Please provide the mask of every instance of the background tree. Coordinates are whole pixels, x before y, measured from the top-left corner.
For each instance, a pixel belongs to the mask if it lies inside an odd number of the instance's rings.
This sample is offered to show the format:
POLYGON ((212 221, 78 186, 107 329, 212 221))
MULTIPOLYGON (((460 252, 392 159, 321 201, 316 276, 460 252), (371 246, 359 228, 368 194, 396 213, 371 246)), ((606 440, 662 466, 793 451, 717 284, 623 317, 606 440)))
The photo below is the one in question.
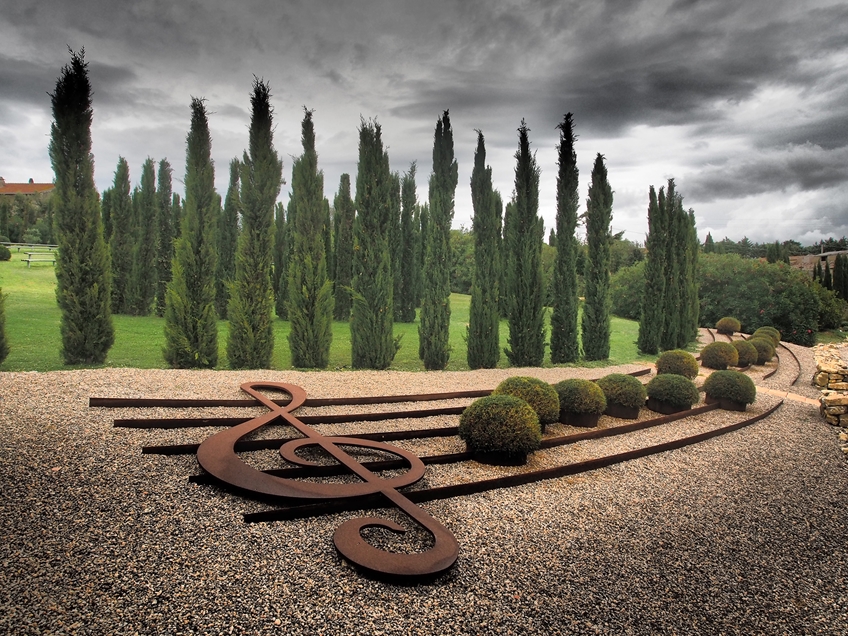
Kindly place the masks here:
POLYGON ((429 205, 426 201, 416 206, 415 217, 413 221, 413 225, 416 230, 415 255, 414 284, 415 296, 415 304, 416 308, 420 307, 423 290, 423 270, 425 250, 425 239, 427 224, 429 216, 429 205))
POLYGON ((450 357, 449 331, 450 315, 450 229, 454 212, 454 200, 458 177, 458 166, 454 158, 453 137, 448 110, 436 123, 433 152, 433 170, 429 182, 429 195, 430 213, 425 241, 424 276, 419 332, 419 356, 428 370, 440 370, 446 367, 450 357))
POLYGON ((245 151, 241 167, 241 197, 243 226, 237 249, 235 277, 228 309, 229 329, 227 353, 231 368, 270 368, 274 342, 272 316, 273 294, 270 280, 274 239, 273 230, 274 207, 282 182, 282 164, 273 146, 273 121, 269 83, 255 77, 251 99, 252 110, 249 137, 249 153, 245 151))
POLYGON ((354 225, 354 269, 351 322, 352 367, 357 368, 385 369, 390 365, 400 345, 392 332, 393 306, 393 285, 389 242, 391 221, 390 216, 390 190, 392 183, 388 157, 383 148, 380 124, 362 120, 359 130, 359 156, 356 189, 356 203, 357 213, 354 225))
POLYGON ((544 230, 543 220, 538 216, 539 184, 539 169, 529 147, 528 129, 523 119, 519 131, 519 147, 516 153, 515 188, 512 211, 508 209, 505 227, 505 247, 508 257, 507 273, 508 281, 506 292, 509 296, 508 301, 509 346, 505 351, 511 366, 541 366, 544 356, 545 335, 543 302, 544 288, 541 261, 541 254, 544 230))
POLYGON ((280 319, 286 320, 288 316, 287 312, 288 292, 288 270, 290 241, 289 236, 289 230, 294 208, 293 204, 290 200, 288 211, 282 203, 277 203, 275 207, 275 236, 274 255, 275 305, 275 312, 280 319))
POLYGON ((551 362, 556 363, 576 362, 580 356, 580 347, 578 335, 578 319, 579 301, 576 266, 579 244, 575 235, 578 218, 579 197, 578 188, 579 173, 575 148, 574 124, 571 113, 567 113, 558 127, 560 131, 560 141, 558 149, 557 204, 556 229, 555 240, 557 251, 554 265, 551 301, 552 305, 551 324, 551 362))
POLYGON ((350 290, 353 278, 353 257, 355 209, 350 190, 350 175, 345 173, 340 176, 339 188, 334 200, 334 216, 335 238, 334 242, 335 256, 335 296, 334 315, 336 320, 345 321, 350 320, 351 306, 351 299, 350 290))
POLYGON ((683 294, 683 301, 680 309, 683 316, 678 344, 678 348, 683 348, 690 342, 697 340, 699 333, 699 318, 700 306, 697 277, 698 260, 700 249, 700 244, 698 238, 694 210, 690 209, 680 217, 685 237, 684 243, 685 255, 683 261, 682 276, 684 281, 683 294))
POLYGON ((215 301, 215 275, 217 268, 216 212, 217 202, 214 186, 214 167, 211 157, 211 139, 204 100, 192 97, 191 108, 192 113, 190 130, 187 137, 186 175, 185 179, 186 197, 180 235, 175 244, 175 256, 172 265, 172 279, 166 290, 165 329, 165 346, 163 352, 166 361, 171 367, 184 368, 213 367, 217 364, 218 352, 215 301))
MULTIPOLYGON (((641 301, 641 313, 637 343, 638 349, 645 354, 658 354, 662 337, 664 320, 663 316, 665 297, 665 272, 667 257, 667 231, 664 216, 665 206, 660 207, 654 186, 650 186, 649 191, 648 221, 649 233, 646 241, 647 253, 644 292, 641 301)), ((661 193, 664 200, 664 193, 661 187, 661 193)))
POLYGON ((832 274, 831 272, 829 260, 825 259, 824 271, 822 279, 822 284, 824 288, 828 290, 832 290, 833 288, 832 274))
POLYGON ((173 221, 172 225, 174 230, 174 237, 175 239, 180 237, 182 232, 182 220, 185 204, 178 193, 174 193, 171 207, 173 215, 173 221))
POLYGON ((298 213, 291 233, 292 247, 292 257, 289 267, 288 300, 288 312, 291 328, 288 339, 291 351, 293 366, 323 368, 327 366, 332 338, 333 299, 332 284, 327 275, 326 245, 324 228, 328 220, 325 215, 323 191, 323 172, 318 170, 312 111, 306 110, 302 124, 302 136, 303 154, 294 161, 292 181, 292 198, 298 213))
MULTIPOLYGON (((101 215, 104 238, 108 241, 110 238, 112 233, 111 218, 111 199, 112 189, 108 188, 101 193, 101 215)), ((8 230, 2 233, 8 236, 8 230)), ((55 194, 53 198, 55 199, 55 194)))
POLYGON ((156 314, 160 317, 164 315, 165 307, 165 295, 168 283, 171 279, 171 265, 174 253, 174 236, 172 202, 172 169, 167 159, 163 159, 159 162, 157 180, 157 204, 156 208, 158 232, 156 247, 156 272, 157 276, 155 308, 156 314))
POLYGON ((111 305, 113 313, 129 313, 131 276, 132 272, 134 239, 134 216, 130 185, 129 167, 125 158, 119 157, 115 173, 113 186, 110 197, 112 234, 109 242, 112 268, 112 290, 111 305))
POLYGON ((704 243, 704 247, 703 249, 704 253, 714 253, 716 250, 715 242, 713 238, 710 233, 708 233, 704 243))
POLYGON ((396 284, 396 294, 394 300, 396 321, 410 323, 415 321, 417 304, 416 289, 416 242, 418 238, 418 233, 415 225, 417 201, 416 174, 416 163, 412 162, 408 171, 404 173, 401 184, 400 252, 398 262, 398 268, 395 274, 396 284))
POLYGON ((501 210, 492 185, 492 167, 486 165, 485 140, 482 131, 477 130, 478 136, 471 179, 471 189, 474 214, 473 221, 474 249, 474 273, 471 293, 469 323, 467 330, 467 361, 471 369, 496 367, 500 358, 499 329, 500 316, 498 312, 500 267, 501 210))
POLYGON ((235 275, 235 268, 236 254, 239 232, 240 196, 240 174, 241 164, 237 157, 230 161, 230 178, 218 230, 218 266, 216 296, 216 308, 220 319, 226 319, 230 293, 229 290, 235 275))
POLYGON ((77 53, 71 51, 71 62, 63 67, 51 97, 53 119, 49 152, 54 173, 56 208, 55 219, 59 249, 56 256, 57 300, 61 311, 60 328, 62 341, 61 354, 65 364, 99 364, 104 362, 115 339, 110 306, 111 283, 109 253, 104 239, 97 193, 94 185, 91 146, 92 100, 87 65, 84 59, 84 49, 77 53))
POLYGON ((141 185, 137 198, 135 243, 133 249, 132 273, 128 306, 129 314, 141 316, 149 315, 155 296, 156 291, 157 215, 156 175, 153 159, 147 158, 142 167, 141 185))
POLYGON ((611 236, 610 227, 612 216, 613 193, 609 184, 603 155, 598 153, 593 168, 587 204, 586 220, 588 252, 587 270, 585 276, 586 291, 581 325, 583 347, 586 360, 603 360, 609 358, 610 344, 609 284, 609 255, 611 236))

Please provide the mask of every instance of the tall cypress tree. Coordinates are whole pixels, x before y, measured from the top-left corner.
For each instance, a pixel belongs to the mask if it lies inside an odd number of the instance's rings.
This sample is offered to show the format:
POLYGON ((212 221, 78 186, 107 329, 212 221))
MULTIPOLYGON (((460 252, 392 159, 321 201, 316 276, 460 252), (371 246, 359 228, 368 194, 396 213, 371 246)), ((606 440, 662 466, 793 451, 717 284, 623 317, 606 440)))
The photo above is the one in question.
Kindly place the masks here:
POLYGON ((683 213, 682 200, 676 191, 674 180, 669 178, 666 195, 664 201, 666 208, 664 215, 667 226, 667 257, 665 272, 665 289, 663 314, 664 320, 663 331, 659 346, 664 350, 677 349, 680 338, 680 308, 685 304, 681 292, 682 282, 681 278, 682 250, 685 246, 686 239, 681 230, 680 218, 683 213))
POLYGON ((289 222, 291 218, 290 212, 294 209, 290 202, 288 212, 282 203, 278 202, 275 207, 275 239, 274 250, 275 312, 280 319, 286 320, 288 316, 286 307, 288 299, 288 288, 289 222))
POLYGON ((825 259, 824 273, 823 274, 822 283, 825 289, 832 290, 833 288, 832 274, 828 259, 825 259))
POLYGON ((509 243, 509 238, 515 214, 515 201, 512 200, 507 202, 504 208, 503 219, 503 226, 500 252, 501 256, 499 300, 499 310, 501 318, 508 319, 510 314, 511 303, 515 293, 513 287, 512 274, 510 262, 511 257, 509 243))
POLYGON ((425 238, 429 215, 429 205, 426 201, 416 206, 416 216, 413 224, 416 230, 415 257, 415 273, 414 277, 415 303, 416 308, 420 308, 423 291, 423 282, 424 278, 423 271, 425 252, 425 238))
POLYGON ((530 148, 527 124, 522 120, 519 131, 519 147, 516 153, 515 190, 512 209, 508 209, 505 227, 505 249, 507 253, 508 301, 509 347, 504 350, 512 366, 541 366, 544 356, 545 334, 543 301, 544 289, 541 258, 544 229, 543 220, 538 216, 539 186, 540 172, 530 148))
POLYGON ((579 204, 577 159, 574 147, 576 139, 572 114, 568 112, 558 127, 560 131, 560 142, 558 150, 557 203, 556 230, 555 238, 557 249, 553 281, 553 309, 551 317, 551 362, 556 363, 576 362, 581 354, 578 336, 578 313, 579 305, 576 264, 579 247, 575 234, 577 225, 579 204))
POLYGON ((231 368, 270 368, 274 342, 272 319, 273 294, 270 281, 274 238, 274 207, 282 182, 282 163, 273 145, 273 122, 269 83, 255 77, 251 99, 252 112, 249 139, 249 153, 245 151, 241 166, 241 197, 243 226, 237 248, 235 276, 228 309, 229 329, 227 353, 231 368))
POLYGON ((292 181, 292 198, 298 211, 291 234, 292 244, 292 257, 289 267, 288 300, 288 312, 292 327, 288 338, 294 367, 327 367, 332 336, 333 299, 332 284, 327 275, 325 229, 326 222, 323 192, 323 172, 318 170, 312 111, 306 110, 302 124, 302 136, 303 154, 294 161, 292 181))
POLYGON ((354 270, 351 321, 352 367, 357 368, 385 369, 390 365, 399 347, 399 339, 394 339, 392 331, 393 307, 393 285, 389 242, 391 222, 390 215, 390 189, 392 180, 387 156, 383 148, 380 124, 362 120, 359 130, 359 156, 356 189, 356 217, 354 225, 354 270))
POLYGON ((111 305, 113 313, 129 313, 131 290, 130 292, 132 274, 134 238, 134 214, 131 196, 129 167, 125 158, 119 157, 115 173, 113 186, 110 197, 112 234, 109 241, 112 270, 112 288, 111 305))
POLYGON ((454 200, 458 177, 458 166, 454 158, 453 137, 448 111, 444 111, 436 125, 433 152, 433 171, 430 177, 429 190, 430 213, 425 241, 424 280, 419 331, 419 356, 428 370, 440 370, 446 367, 450 357, 449 331, 450 319, 450 229, 454 212, 454 200))
POLYGON ((417 301, 416 292, 416 242, 418 238, 418 233, 415 226, 417 202, 416 181, 416 163, 412 162, 408 171, 404 173, 401 184, 400 254, 398 270, 395 275, 396 281, 395 312, 397 321, 410 323, 415 321, 417 301))
POLYGON ((142 167, 141 186, 138 192, 137 211, 136 215, 137 223, 135 244, 133 250, 131 293, 128 308, 131 314, 140 316, 149 315, 156 294, 156 283, 157 223, 157 202, 155 185, 156 179, 153 159, 147 158, 142 167))
POLYGON ((353 278, 353 257, 355 209, 350 190, 350 175, 344 172, 340 178, 339 188, 334 200, 334 206, 335 238, 334 242, 335 254, 335 301, 334 310, 335 320, 346 321, 350 320, 351 308, 351 299, 350 290, 353 278))
POLYGON ((586 222, 588 249, 588 260, 586 264, 585 285, 585 301, 581 324, 583 348, 586 360, 603 360, 609 358, 610 344, 609 284, 610 275, 609 271, 611 235, 610 227, 612 216, 613 193, 609 184, 603 155, 598 153, 593 168, 587 204, 586 222))
POLYGON ((115 338, 110 309, 111 269, 108 249, 103 235, 102 222, 93 176, 93 157, 91 153, 91 125, 93 116, 90 84, 83 49, 78 53, 71 51, 71 62, 63 67, 51 97, 53 119, 49 152, 54 174, 56 210, 55 221, 59 248, 56 255, 57 300, 61 311, 60 328, 62 341, 61 354, 65 364, 103 364, 115 338))
POLYGON ((642 298, 641 315, 637 343, 638 349, 645 354, 658 354, 663 331, 663 317, 665 292, 666 242, 666 225, 663 216, 665 210, 659 206, 656 192, 653 185, 649 187, 648 221, 649 233, 646 241, 647 257, 645 268, 645 288, 642 298))
POLYGON ((713 238, 709 232, 708 233, 706 239, 705 239, 703 251, 705 253, 713 253, 716 251, 715 242, 713 238))
MULTIPOLYGON (((191 108, 192 113, 190 130, 187 136, 186 175, 185 180, 186 196, 181 231, 175 245, 175 254, 172 266, 172 277, 166 292, 164 357, 169 366, 181 368, 215 367, 218 358, 217 327, 215 305, 215 275, 217 267, 216 213, 217 201, 214 185, 214 167, 211 157, 211 139, 204 100, 192 97, 191 108)), ((175 198, 176 207, 180 207, 179 200, 175 198)))
POLYGON ((492 184, 492 168, 486 165, 485 138, 479 129, 471 181, 472 201, 474 213, 473 221, 475 268, 471 294, 469 322, 467 329, 467 362, 471 369, 496 367, 500 357, 499 332, 500 316, 498 306, 500 267, 500 254, 501 212, 492 184))
POLYGON ((163 316, 165 309, 165 296, 168 283, 171 279, 171 265, 174 253, 174 236, 172 202, 172 169, 167 159, 162 159, 159 164, 157 179, 157 205, 156 209, 158 230, 157 239, 156 262, 156 272, 157 276, 155 310, 158 316, 163 316))
POLYGON ((233 158, 230 163, 230 178, 218 230, 218 266, 216 296, 216 308, 221 319, 226 319, 230 293, 230 286, 235 276, 235 268, 236 254, 239 232, 238 224, 240 209, 240 171, 241 165, 238 158, 233 158))
POLYGON ((700 306, 698 276, 698 261, 700 246, 698 238, 694 211, 690 209, 687 215, 688 245, 685 275, 686 279, 688 302, 687 322, 688 326, 683 332, 684 338, 679 347, 685 346, 688 342, 697 340, 699 332, 699 322, 700 306))
MULTIPOLYGON (((111 219, 111 199, 112 189, 108 188, 101 193, 101 214, 104 238, 107 240, 107 245, 112 232, 111 219)), ((0 234, 8 235, 8 229, 0 234)))
POLYGON ((185 204, 178 193, 174 193, 171 207, 173 215, 173 222, 172 224, 174 232, 174 237, 175 239, 180 237, 182 232, 182 220, 185 204))

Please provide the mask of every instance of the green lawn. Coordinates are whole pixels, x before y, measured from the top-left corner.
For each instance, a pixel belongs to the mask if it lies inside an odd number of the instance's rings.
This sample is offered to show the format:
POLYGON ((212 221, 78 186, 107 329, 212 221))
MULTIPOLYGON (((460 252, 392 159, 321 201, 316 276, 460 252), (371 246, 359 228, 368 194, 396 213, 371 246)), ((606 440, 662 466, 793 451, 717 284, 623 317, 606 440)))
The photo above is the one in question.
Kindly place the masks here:
MULTIPOLYGON (((6 371, 47 371, 71 368, 64 365, 59 355, 60 343, 59 327, 60 313, 55 300, 55 276, 52 264, 36 263, 27 268, 21 254, 13 253, 12 261, 0 262, 0 286, 6 296, 6 335, 12 350, 0 369, 6 371)), ((136 317, 117 315, 113 317, 116 333, 115 344, 109 352, 105 367, 163 368, 167 366, 162 355, 164 319, 155 317, 136 317)), ((656 356, 639 356, 635 344, 639 323, 612 317, 611 358, 607 361, 585 364, 599 367, 636 361, 651 362, 656 356)), ((452 350, 448 370, 467 370, 464 337, 468 321, 470 297, 454 293, 451 297, 452 314, 450 335, 452 350)), ((424 367, 418 357, 418 324, 396 323, 395 334, 403 334, 400 349, 391 368, 401 370, 423 371, 424 367)), ((348 323, 336 322, 334 326, 334 334, 328 369, 350 368, 350 332, 348 323)), ((276 320, 273 367, 277 369, 292 368, 287 340, 290 324, 286 321, 276 320)), ((226 368, 225 348, 227 335, 227 323, 219 320, 219 368, 226 368)), ((508 327, 503 320, 500 331, 502 348, 507 345, 508 327)), ((499 367, 508 367, 506 357, 502 354, 499 367)), ((546 355, 545 366, 552 366, 546 355)))

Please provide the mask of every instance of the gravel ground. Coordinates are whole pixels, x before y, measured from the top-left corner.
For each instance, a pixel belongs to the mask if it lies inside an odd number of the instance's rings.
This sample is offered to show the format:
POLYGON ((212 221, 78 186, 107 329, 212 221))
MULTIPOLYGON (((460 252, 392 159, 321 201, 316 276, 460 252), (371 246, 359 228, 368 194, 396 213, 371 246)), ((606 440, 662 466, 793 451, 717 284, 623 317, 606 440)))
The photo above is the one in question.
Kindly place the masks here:
MULTIPOLYGON (((848 634, 848 469, 833 429, 818 418, 815 407, 787 400, 775 414, 752 426, 690 447, 562 479, 423 505, 456 535, 461 553, 453 570, 432 584, 405 588, 364 579, 339 558, 332 545, 332 532, 354 512, 304 520, 245 525, 241 513, 268 507, 210 487, 187 483, 187 475, 199 472, 194 456, 140 455, 142 444, 199 442, 216 429, 142 430, 112 428, 114 417, 225 416, 257 414, 258 409, 99 409, 86 406, 89 396, 238 398, 241 381, 270 380, 300 384, 314 397, 424 392, 493 387, 507 375, 528 374, 550 381, 639 369, 634 365, 612 369, 517 369, 456 373, 346 372, 231 372, 113 369, 41 373, 0 373, 3 436, 0 442, 0 564, 0 633, 19 634, 657 634, 848 634)), ((686 436, 741 419, 744 415, 718 411, 638 433, 541 451, 525 467, 499 468, 470 463, 431 467, 419 487, 429 487, 572 462, 686 436)), ((798 366, 784 354, 777 375, 763 381, 761 368, 750 372, 761 385, 814 397, 812 356, 803 348, 793 347, 801 362, 801 379, 790 387, 798 366)), ((457 416, 437 416, 418 420, 321 426, 324 433, 456 425, 457 416)), ((463 449, 456 438, 405 441, 401 445, 423 455, 463 449)), ((746 415, 765 411, 781 398, 762 393, 746 415)), ((367 411, 361 406, 302 409, 302 413, 367 411)), ((269 450, 250 461, 271 466, 279 457, 269 450)), ((548 435, 565 435, 570 429, 554 424, 548 435)), ((613 426, 619 421, 604 417, 601 426, 613 426)))

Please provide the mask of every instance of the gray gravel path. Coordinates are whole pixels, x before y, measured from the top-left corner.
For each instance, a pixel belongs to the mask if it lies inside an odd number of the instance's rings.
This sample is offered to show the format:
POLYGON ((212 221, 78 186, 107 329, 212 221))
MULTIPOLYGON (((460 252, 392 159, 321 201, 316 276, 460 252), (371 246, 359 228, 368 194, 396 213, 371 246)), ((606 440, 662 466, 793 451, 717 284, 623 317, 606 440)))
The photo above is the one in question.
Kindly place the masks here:
MULTIPOLYGON (((241 513, 266 507, 210 487, 187 484, 186 477, 198 470, 194 457, 141 456, 141 444, 200 441, 213 430, 146 431, 111 428, 112 417, 162 417, 158 409, 113 411, 87 408, 88 396, 239 397, 238 383, 263 378, 302 384, 312 396, 395 393, 493 387, 503 376, 524 373, 552 381, 578 375, 597 376, 609 370, 545 369, 452 373, 347 372, 343 373, 215 372, 107 369, 83 371, 0 374, 0 503, 0 634, 24 634, 848 634, 848 469, 835 433, 810 406, 787 401, 776 414, 753 426, 694 446, 563 479, 427 504, 426 509, 453 531, 462 550, 455 568, 433 585, 402 587, 365 580, 339 559, 332 546, 332 532, 349 514, 297 521, 244 525, 241 513)), ((543 451, 524 469, 495 469, 472 464, 429 468, 425 487, 568 462, 687 435, 732 421, 740 416, 716 411, 711 417, 682 421, 644 433, 543 451)), ((813 362, 805 349, 793 348, 802 360, 802 378, 791 391, 806 395, 813 362)), ((419 453, 459 448, 454 439, 409 443, 419 453)), ((417 421, 412 428, 456 424, 455 416, 417 421)), ((233 410, 185 409, 181 415, 234 415, 233 410)), ((750 411, 764 410, 780 398, 762 394, 750 411)))

